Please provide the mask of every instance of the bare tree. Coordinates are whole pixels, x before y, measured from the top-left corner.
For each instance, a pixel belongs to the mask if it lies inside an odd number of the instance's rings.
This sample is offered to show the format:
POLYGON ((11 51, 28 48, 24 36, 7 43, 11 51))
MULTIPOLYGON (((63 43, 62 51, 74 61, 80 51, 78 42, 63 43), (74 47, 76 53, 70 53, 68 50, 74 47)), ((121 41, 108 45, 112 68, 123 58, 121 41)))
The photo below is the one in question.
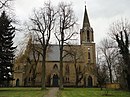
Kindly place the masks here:
POLYGON ((98 85, 101 89, 102 91, 103 88, 103 84, 104 86, 108 78, 107 66, 105 65, 104 58, 102 56, 102 51, 101 53, 100 48, 97 48, 97 54, 96 67, 94 70, 94 73, 97 78, 98 85))
POLYGON ((126 79, 129 91, 130 89, 130 59, 129 46, 129 42, 130 28, 130 24, 127 19, 119 21, 112 23, 114 24, 110 27, 112 28, 110 29, 112 34, 118 45, 120 52, 120 53, 122 56, 124 63, 125 66, 123 67, 126 67, 122 70, 124 71, 126 75, 126 79))
POLYGON ((25 77, 24 75, 25 79, 26 83, 25 81, 26 85, 28 83, 28 79, 31 78, 31 86, 35 86, 35 81, 38 73, 37 68, 39 62, 40 56, 40 52, 39 54, 40 51, 38 47, 34 42, 34 39, 33 41, 31 36, 28 42, 28 45, 27 45, 25 53, 26 53, 26 62, 27 62, 25 70, 25 77))
POLYGON ((68 52, 69 56, 71 56, 73 64, 74 62, 75 74, 75 84, 77 88, 79 83, 80 83, 84 76, 86 69, 85 68, 81 68, 81 65, 78 63, 82 63, 84 59, 83 56, 84 56, 83 51, 83 49, 81 49, 82 47, 78 45, 74 46, 76 45, 71 45, 69 48, 68 52))
POLYGON ((22 51, 18 56, 17 56, 15 60, 16 64, 23 63, 25 64, 21 67, 19 67, 23 70, 24 74, 24 79, 23 77, 24 82, 24 86, 28 86, 29 81, 30 77, 31 79, 30 81, 33 87, 35 85, 35 81, 37 74, 37 70, 36 69, 39 61, 40 55, 38 51, 37 53, 38 48, 39 49, 36 45, 35 47, 34 40, 32 40, 32 37, 29 37, 29 40, 28 37, 26 37, 27 39, 25 40, 28 40, 26 47, 23 47, 27 49, 23 50, 22 51), (37 50, 35 50, 36 48, 37 50))
POLYGON ((116 37, 114 37, 122 31, 122 30, 126 30, 128 35, 130 35, 130 24, 128 20, 126 19, 120 19, 122 20, 118 20, 114 22, 110 25, 110 32, 108 33, 112 39, 116 41, 116 37))
POLYGON ((128 31, 124 30, 120 32, 121 33, 116 35, 116 40, 118 44, 119 49, 120 47, 120 52, 122 55, 124 62, 126 66, 125 70, 124 70, 126 73, 127 77, 126 78, 129 91, 130 89, 130 60, 129 47, 129 42, 127 41, 129 41, 127 32, 128 31), (124 34, 125 37, 125 42, 123 38, 123 32, 125 35, 124 34))
POLYGON ((47 48, 49 44, 49 42, 53 28, 54 28, 55 24, 56 16, 55 18, 56 14, 56 13, 53 7, 52 8, 50 1, 49 3, 45 3, 45 7, 40 9, 41 10, 34 11, 34 16, 32 19, 31 17, 32 25, 30 30, 34 32, 37 36, 37 41, 41 44, 41 48, 42 52, 38 52, 42 54, 42 81, 41 85, 42 83, 42 88, 41 88, 42 90, 45 89, 45 78, 46 80, 45 73, 46 67, 45 63, 46 59, 46 54, 47 48))
POLYGON ((57 16, 58 20, 57 19, 58 23, 58 26, 60 26, 56 28, 58 28, 55 34, 56 37, 59 43, 60 55, 60 79, 59 88, 62 89, 63 89, 63 60, 64 56, 63 58, 64 54, 63 56, 64 48, 64 44, 67 43, 68 39, 69 41, 75 33, 73 30, 73 28, 76 23, 76 19, 74 15, 73 9, 71 8, 71 4, 67 4, 62 2, 60 4, 59 2, 58 14, 58 18, 57 16))
POLYGON ((0 9, 1 9, 5 7, 9 7, 9 2, 14 0, 0 0, 0 9))
POLYGON ((98 85, 99 85, 102 91, 103 86, 103 84, 104 86, 106 82, 108 77, 107 72, 107 67, 105 65, 97 64, 95 72, 95 74, 97 78, 98 85))
POLYGON ((99 48, 102 54, 102 58, 103 57, 105 62, 106 62, 108 68, 110 80, 111 84, 113 81, 113 73, 112 75, 113 69, 113 65, 115 65, 117 61, 115 60, 117 60, 118 52, 118 51, 114 42, 110 40, 106 39, 105 38, 102 42, 101 40, 101 44, 99 48))

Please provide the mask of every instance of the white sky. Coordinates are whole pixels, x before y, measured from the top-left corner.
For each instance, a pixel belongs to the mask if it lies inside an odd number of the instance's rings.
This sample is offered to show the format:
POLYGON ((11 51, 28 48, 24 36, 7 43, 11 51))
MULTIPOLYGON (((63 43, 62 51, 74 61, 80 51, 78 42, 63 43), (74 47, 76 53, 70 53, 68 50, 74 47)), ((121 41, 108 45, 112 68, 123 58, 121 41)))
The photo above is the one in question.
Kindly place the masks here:
MULTIPOLYGON (((49 0, 55 5, 58 5, 59 1, 72 2, 73 6, 73 8, 78 19, 78 23, 80 24, 80 28, 82 28, 82 24, 83 20, 84 12, 85 1, 86 1, 86 4, 88 13, 91 26, 94 30, 94 33, 95 43, 99 43, 102 38, 105 37, 107 32, 109 32, 109 27, 112 22, 118 19, 125 18, 126 18, 130 17, 130 0, 49 0)), ((17 18, 18 19, 23 22, 27 20, 31 15, 33 9, 42 6, 44 4, 45 0, 15 0, 14 6, 14 10, 17 18)), ((21 34, 17 34, 16 37, 20 39, 21 38, 21 34)), ((79 30, 80 32, 80 29, 79 30)))

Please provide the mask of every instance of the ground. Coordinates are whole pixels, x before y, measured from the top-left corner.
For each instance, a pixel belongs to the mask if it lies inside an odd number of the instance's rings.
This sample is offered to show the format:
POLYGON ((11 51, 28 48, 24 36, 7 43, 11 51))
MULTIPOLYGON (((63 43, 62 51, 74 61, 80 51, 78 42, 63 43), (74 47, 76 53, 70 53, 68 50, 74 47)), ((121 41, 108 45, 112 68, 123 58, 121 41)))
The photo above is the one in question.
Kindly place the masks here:
POLYGON ((130 92, 118 90, 112 90, 112 89, 110 90, 109 88, 108 92, 109 96, 104 96, 105 93, 106 95, 106 91, 105 88, 102 92, 100 89, 101 88, 65 88, 65 89, 61 91, 60 92, 58 88, 47 88, 47 90, 41 91, 41 88, 0 88, 0 97, 130 97, 130 92))
POLYGON ((102 91, 98 88, 65 88, 64 90, 59 92, 59 97, 130 97, 130 92, 115 90, 111 90, 109 89, 108 91, 108 95, 110 96, 103 96, 106 94, 106 90, 105 89, 102 91))
POLYGON ((49 90, 47 94, 42 97, 57 97, 57 94, 59 90, 59 88, 50 88, 47 90, 49 90))
POLYGON ((43 97, 45 95, 46 91, 42 92, 44 91, 41 91, 41 88, 0 88, 0 97, 43 97))

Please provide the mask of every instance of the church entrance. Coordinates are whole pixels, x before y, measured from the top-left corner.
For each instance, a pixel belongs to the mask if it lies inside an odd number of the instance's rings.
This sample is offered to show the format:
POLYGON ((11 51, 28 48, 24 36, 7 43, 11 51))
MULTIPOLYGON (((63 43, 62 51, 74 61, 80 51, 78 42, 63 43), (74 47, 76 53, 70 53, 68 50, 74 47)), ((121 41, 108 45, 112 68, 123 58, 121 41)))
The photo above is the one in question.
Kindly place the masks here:
POLYGON ((88 78, 88 87, 92 87, 93 85, 92 81, 92 77, 90 75, 88 78))
POLYGON ((53 76, 53 81, 52 86, 57 87, 58 85, 58 76, 59 75, 55 74, 53 76))
POLYGON ((19 79, 17 79, 16 82, 16 87, 20 86, 19 85, 19 79))

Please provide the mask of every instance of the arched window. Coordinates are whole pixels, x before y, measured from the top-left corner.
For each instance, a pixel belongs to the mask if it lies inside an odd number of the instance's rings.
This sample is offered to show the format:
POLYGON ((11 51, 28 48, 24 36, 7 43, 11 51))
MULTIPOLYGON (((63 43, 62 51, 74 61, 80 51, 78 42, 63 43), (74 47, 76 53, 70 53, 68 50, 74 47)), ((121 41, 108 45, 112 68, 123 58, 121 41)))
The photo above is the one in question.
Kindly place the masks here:
POLYGON ((88 58, 90 61, 91 56, 89 51, 88 54, 88 58))
POLYGON ((70 72, 69 65, 67 64, 65 68, 66 74, 69 74, 70 72))
POLYGON ((64 81, 66 82, 64 83, 69 83, 69 76, 66 76, 64 81))
POLYGON ((29 77, 28 81, 31 82, 31 77, 29 77))
POLYGON ((58 69, 58 67, 56 63, 53 67, 53 69, 58 69))
POLYGON ((90 54, 91 50, 90 52, 90 47, 88 47, 88 63, 90 63, 91 57, 91 52, 90 54))
POLYGON ((16 81, 16 87, 18 87, 20 82, 20 80, 18 78, 16 81))
POLYGON ((90 39, 90 33, 88 29, 87 31, 87 40, 89 43, 90 39))

